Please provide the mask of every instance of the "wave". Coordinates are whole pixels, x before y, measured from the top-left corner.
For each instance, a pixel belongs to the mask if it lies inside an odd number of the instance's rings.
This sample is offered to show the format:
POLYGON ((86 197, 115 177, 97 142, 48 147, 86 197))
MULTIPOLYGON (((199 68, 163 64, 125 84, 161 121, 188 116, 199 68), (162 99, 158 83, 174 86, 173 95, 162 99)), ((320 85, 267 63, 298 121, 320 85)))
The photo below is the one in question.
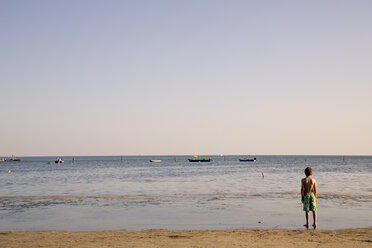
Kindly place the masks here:
POLYGON ((318 193, 318 195, 323 196, 329 196, 344 197, 348 197, 353 198, 357 197, 364 198, 372 198, 372 195, 365 194, 351 193, 328 193, 324 192, 326 193, 318 193))
MULTIPOLYGON (((259 192, 255 193, 241 192, 231 192, 227 193, 223 192, 216 192, 218 193, 196 194, 183 194, 182 196, 178 195, 177 196, 173 195, 92 195, 88 196, 80 195, 63 195, 41 196, 0 196, 0 201, 23 200, 60 200, 83 199, 148 199, 165 198, 169 197, 174 198, 183 198, 194 197, 209 198, 209 200, 223 199, 231 197, 248 198, 270 198, 290 196, 291 197, 300 195, 300 192, 259 192)), ((346 193, 324 192, 318 192, 318 198, 358 198, 362 198, 367 199, 372 198, 372 194, 346 193)))
MULTIPOLYGON (((351 193, 344 193, 326 192, 317 192, 319 198, 319 196, 328 197, 336 197, 353 198, 372 198, 372 195, 367 194, 351 193)), ((300 195, 300 193, 298 192, 281 192, 281 194, 292 194, 300 195)))
POLYGON ((156 198, 155 196, 143 195, 104 195, 84 196, 74 196, 58 195, 54 195, 52 196, 12 196, 0 197, 0 201, 19 200, 33 200, 56 199, 60 200, 79 199, 151 199, 156 198))

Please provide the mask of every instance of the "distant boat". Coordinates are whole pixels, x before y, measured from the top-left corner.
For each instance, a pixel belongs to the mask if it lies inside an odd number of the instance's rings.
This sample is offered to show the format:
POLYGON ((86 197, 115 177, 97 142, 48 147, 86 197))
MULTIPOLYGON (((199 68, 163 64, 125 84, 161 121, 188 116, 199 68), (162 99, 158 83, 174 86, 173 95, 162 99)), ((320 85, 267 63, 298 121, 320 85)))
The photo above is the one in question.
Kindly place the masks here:
POLYGON ((150 160, 150 162, 159 163, 163 161, 161 160, 157 160, 153 159, 155 160, 150 160))
POLYGON ((239 159, 240 162, 255 162, 258 160, 255 158, 242 158, 244 159, 239 159))
POLYGON ((213 160, 211 158, 205 159, 199 159, 196 158, 192 159, 188 159, 189 162, 210 162, 213 160))
POLYGON ((1 158, 0 161, 1 162, 3 162, 8 161, 4 158, 1 158))
POLYGON ((58 159, 55 161, 55 163, 60 164, 64 162, 65 161, 60 158, 56 158, 58 159))
POLYGON ((15 161, 18 162, 22 160, 20 159, 16 158, 13 154, 11 160, 11 161, 15 161))

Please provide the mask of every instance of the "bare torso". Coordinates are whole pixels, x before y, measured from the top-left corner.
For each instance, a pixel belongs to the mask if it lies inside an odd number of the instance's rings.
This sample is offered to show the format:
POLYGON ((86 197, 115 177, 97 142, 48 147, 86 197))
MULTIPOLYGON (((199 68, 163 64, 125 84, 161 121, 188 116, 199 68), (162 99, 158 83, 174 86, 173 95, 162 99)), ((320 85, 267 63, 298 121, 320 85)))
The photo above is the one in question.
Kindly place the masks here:
POLYGON ((315 195, 315 197, 317 197, 316 186, 316 180, 310 176, 306 176, 308 177, 302 179, 302 185, 301 190, 302 196, 307 193, 314 193, 315 195))

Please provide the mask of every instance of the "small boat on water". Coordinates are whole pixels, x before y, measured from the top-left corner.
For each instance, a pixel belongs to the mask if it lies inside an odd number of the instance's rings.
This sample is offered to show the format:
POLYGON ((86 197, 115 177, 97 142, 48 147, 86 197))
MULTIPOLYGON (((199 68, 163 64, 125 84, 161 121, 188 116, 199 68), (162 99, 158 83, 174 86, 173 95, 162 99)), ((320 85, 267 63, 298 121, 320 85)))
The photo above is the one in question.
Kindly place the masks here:
POLYGON ((58 159, 55 161, 55 163, 60 164, 64 162, 65 161, 60 158, 56 158, 58 159))
POLYGON ((211 158, 205 159, 199 159, 196 158, 192 159, 188 159, 189 162, 210 162, 213 160, 211 158))
POLYGON ((1 162, 3 162, 8 161, 4 158, 1 158, 0 161, 1 162))
POLYGON ((16 158, 13 154, 11 160, 12 161, 18 162, 22 160, 17 158, 16 158))
POLYGON ((255 157, 253 158, 247 158, 239 159, 240 162, 256 162, 257 160, 255 157))
POLYGON ((158 163, 162 162, 162 160, 158 160, 154 159, 155 160, 150 160, 150 162, 158 163))

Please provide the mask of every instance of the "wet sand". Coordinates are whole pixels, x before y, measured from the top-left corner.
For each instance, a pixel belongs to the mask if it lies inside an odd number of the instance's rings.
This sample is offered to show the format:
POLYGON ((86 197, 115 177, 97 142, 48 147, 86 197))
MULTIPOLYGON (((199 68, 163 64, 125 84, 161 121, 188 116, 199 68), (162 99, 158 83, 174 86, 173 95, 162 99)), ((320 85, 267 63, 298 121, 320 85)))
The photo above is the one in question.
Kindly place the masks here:
POLYGON ((155 230, 135 231, 109 231, 87 232, 42 231, 12 232, 6 232, 0 233, 0 247, 8 248, 15 247, 105 247, 281 247, 285 248, 296 247, 325 247, 329 248, 336 247, 372 247, 372 228, 362 228, 360 229, 350 229, 330 231, 318 230, 281 230, 277 229, 265 230, 242 230, 184 231, 155 230))

